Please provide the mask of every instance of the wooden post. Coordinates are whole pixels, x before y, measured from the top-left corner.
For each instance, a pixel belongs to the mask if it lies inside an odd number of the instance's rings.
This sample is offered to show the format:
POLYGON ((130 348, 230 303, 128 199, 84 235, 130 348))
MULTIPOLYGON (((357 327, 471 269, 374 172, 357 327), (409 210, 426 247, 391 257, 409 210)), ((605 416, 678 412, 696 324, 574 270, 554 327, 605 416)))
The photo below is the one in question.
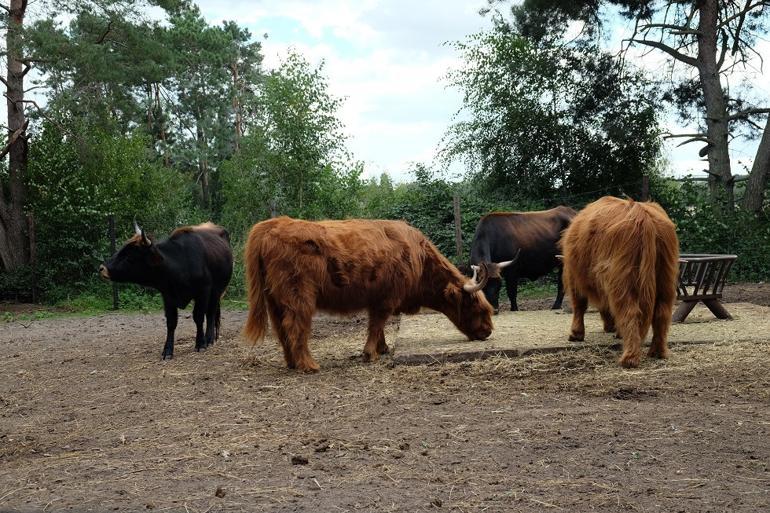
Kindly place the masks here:
POLYGON ((28 232, 30 265, 32 272, 32 302, 36 304, 38 300, 37 289, 37 279, 36 238, 33 214, 28 214, 27 217, 28 232))
POLYGON ((642 180, 642 185, 640 201, 648 201, 649 199, 649 178, 647 175, 643 175, 642 180))
POLYGON ((462 260, 462 238, 461 219, 460 202, 460 198, 458 194, 454 194, 453 198, 454 220, 455 228, 456 250, 456 255, 458 263, 462 260))
MULTIPOLYGON (((116 244, 115 223, 114 216, 110 215, 108 218, 108 233, 110 240, 110 246, 111 254, 114 254, 116 250, 116 244)), ((119 306, 119 298, 117 286, 116 282, 111 282, 112 284, 113 310, 118 310, 119 306)))

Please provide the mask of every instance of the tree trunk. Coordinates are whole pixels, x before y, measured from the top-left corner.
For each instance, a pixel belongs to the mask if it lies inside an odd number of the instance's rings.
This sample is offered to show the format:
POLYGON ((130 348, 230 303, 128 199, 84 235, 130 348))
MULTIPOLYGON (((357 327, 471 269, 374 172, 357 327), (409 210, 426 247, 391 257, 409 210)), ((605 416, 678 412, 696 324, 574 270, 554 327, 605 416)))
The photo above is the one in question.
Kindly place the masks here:
POLYGON ((202 113, 198 107, 196 122, 196 135, 198 150, 198 158, 199 176, 201 184, 202 202, 204 207, 208 209, 211 207, 211 199, 209 175, 209 171, 206 157, 207 145, 204 131, 202 127, 202 113))
POLYGON ((241 92, 240 87, 240 80, 238 70, 238 66, 237 61, 231 65, 231 70, 233 78, 233 95, 232 104, 234 115, 235 128, 234 135, 234 150, 237 154, 239 150, 242 133, 242 115, 240 103, 240 96, 241 92))
POLYGON ((747 182, 745 195, 743 203, 743 208, 747 211, 758 213, 762 210, 764 201, 764 196, 770 172, 770 114, 768 116, 764 131, 756 153, 750 174, 747 182))
POLYGON ((728 211, 732 212, 734 208, 733 182, 728 147, 728 117, 726 101, 720 79, 719 67, 717 61, 717 26, 719 15, 719 0, 701 0, 699 4, 698 49, 697 65, 706 107, 706 133, 708 141, 709 185, 712 200, 716 206, 720 198, 720 189, 724 188, 725 194, 724 201, 728 211))
POLYGON ((7 75, 5 80, 7 104, 9 144, 8 178, 7 187, 0 179, 0 257, 4 269, 12 270, 29 263, 29 251, 27 225, 24 209, 26 197, 24 177, 26 171, 28 154, 27 147, 26 122, 24 110, 24 76, 26 72, 22 62, 20 37, 27 5, 27 0, 11 0, 9 11, 6 43, 7 53, 7 75))

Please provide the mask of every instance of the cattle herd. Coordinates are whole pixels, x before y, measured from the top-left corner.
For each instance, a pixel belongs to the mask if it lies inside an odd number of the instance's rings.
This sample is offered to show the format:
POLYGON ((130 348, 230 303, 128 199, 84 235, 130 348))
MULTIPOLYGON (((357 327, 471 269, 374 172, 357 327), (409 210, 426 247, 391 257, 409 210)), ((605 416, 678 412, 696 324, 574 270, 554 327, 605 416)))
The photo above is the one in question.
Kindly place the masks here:
MULTIPOLYGON (((248 235, 244 255, 249 310, 243 335, 252 344, 263 338, 269 320, 289 368, 312 373, 320 368, 308 350, 312 318, 316 310, 342 314, 366 311, 369 317, 368 334, 363 353, 364 361, 374 361, 389 350, 384 337, 385 322, 394 314, 417 312, 424 307, 443 313, 469 340, 485 340, 493 330, 492 316, 498 311, 498 295, 504 279, 512 310, 517 310, 517 286, 520 278, 536 279, 558 268, 558 292, 553 308, 560 308, 565 288, 574 308, 569 340, 582 341, 584 336, 583 317, 589 302, 598 308, 606 330, 624 340, 620 364, 627 368, 639 366, 642 343, 651 327, 654 334, 648 356, 667 357, 667 335, 677 288, 678 244, 674 225, 660 206, 654 203, 603 197, 578 212, 563 206, 540 212, 492 213, 479 220, 471 250, 471 278, 460 272, 419 230, 401 221, 374 220, 308 221, 279 217, 255 224, 248 235)), ((196 325, 196 352, 215 342, 220 327, 220 301, 232 275, 233 259, 227 230, 212 223, 177 228, 167 239, 156 243, 135 223, 135 235, 98 269, 101 277, 118 282, 128 282, 156 288, 162 295, 168 333, 161 357, 172 358, 178 309, 194 301, 193 318, 196 325)))

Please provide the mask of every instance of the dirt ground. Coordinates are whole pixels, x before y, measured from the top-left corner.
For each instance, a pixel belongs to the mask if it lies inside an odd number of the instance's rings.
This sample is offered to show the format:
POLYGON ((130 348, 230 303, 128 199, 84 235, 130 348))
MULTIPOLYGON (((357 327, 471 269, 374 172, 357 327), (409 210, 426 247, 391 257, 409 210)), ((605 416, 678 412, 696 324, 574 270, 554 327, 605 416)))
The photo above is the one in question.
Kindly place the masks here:
MULTIPOLYGON (((374 365, 360 362, 367 320, 316 318, 311 350, 323 369, 318 374, 303 375, 287 371, 272 338, 254 349, 241 346, 237 337, 246 313, 224 312, 222 340, 203 354, 193 352, 193 321, 182 316, 175 359, 162 363, 163 315, 103 315, 0 324, 0 511, 294 511, 583 511, 750 512, 770 510, 770 374, 767 370, 770 341, 674 347, 669 361, 644 360, 638 370, 620 370, 616 351, 591 349, 513 359, 493 358, 479 362, 424 366, 395 366, 388 356, 374 365)), ((770 305, 770 291, 765 284, 735 289, 735 300, 770 305)))

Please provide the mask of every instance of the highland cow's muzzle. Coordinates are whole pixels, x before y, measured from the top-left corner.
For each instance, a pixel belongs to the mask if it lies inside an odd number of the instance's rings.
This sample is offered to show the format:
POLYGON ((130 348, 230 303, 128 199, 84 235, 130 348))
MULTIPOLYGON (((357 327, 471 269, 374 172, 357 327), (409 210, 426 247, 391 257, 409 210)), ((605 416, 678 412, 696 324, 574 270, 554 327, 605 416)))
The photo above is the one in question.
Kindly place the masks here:
POLYGON ((98 271, 101 278, 106 280, 110 280, 110 277, 109 272, 107 268, 103 263, 101 266, 100 264, 98 271))

